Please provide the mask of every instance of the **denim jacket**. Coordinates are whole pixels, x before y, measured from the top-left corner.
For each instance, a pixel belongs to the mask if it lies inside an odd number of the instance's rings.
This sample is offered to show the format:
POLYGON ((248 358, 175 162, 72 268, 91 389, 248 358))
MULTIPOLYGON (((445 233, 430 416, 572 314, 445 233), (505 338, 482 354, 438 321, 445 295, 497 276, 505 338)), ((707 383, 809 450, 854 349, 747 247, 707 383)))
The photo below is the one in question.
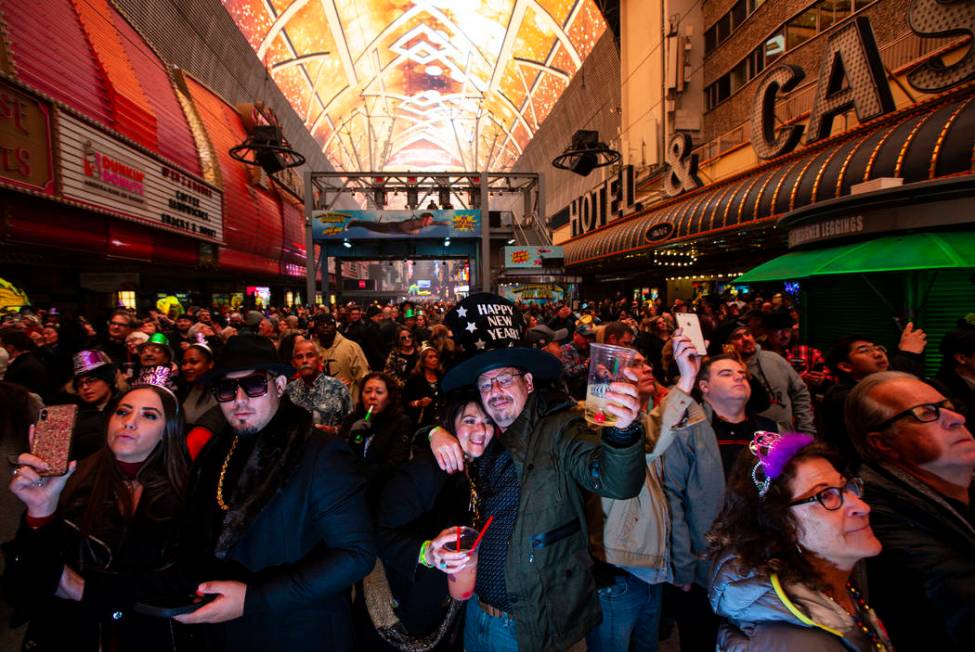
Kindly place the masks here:
POLYGON ((711 422, 712 409, 700 403, 674 385, 660 407, 664 414, 680 416, 663 421, 660 433, 660 442, 673 441, 663 452, 663 484, 671 516, 670 548, 673 582, 678 585, 696 583, 703 587, 707 587, 709 563, 706 559, 709 549, 705 536, 721 509, 724 497, 725 481, 718 444, 711 422))

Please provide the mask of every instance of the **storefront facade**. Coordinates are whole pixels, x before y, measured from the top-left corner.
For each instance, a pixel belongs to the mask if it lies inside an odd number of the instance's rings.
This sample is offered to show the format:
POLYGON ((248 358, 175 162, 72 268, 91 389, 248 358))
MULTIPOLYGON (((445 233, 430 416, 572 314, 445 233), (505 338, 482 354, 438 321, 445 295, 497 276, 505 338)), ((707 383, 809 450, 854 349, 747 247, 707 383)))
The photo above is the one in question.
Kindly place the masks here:
MULTIPOLYGON (((826 19, 823 3, 760 3, 721 44, 710 43, 706 61, 708 80, 721 80, 724 67, 736 71, 737 53, 752 52, 781 32, 789 37, 773 66, 762 63, 763 71, 735 83, 732 94, 709 99, 702 132, 686 150, 680 132, 671 138, 670 164, 655 175, 638 175, 635 209, 607 213, 603 222, 569 223, 555 231, 555 242, 564 246, 567 270, 580 274, 593 297, 612 280, 616 289, 628 295, 656 287, 667 299, 688 298, 694 291, 717 291, 744 272, 788 250, 787 232, 778 221, 794 211, 827 204, 862 192, 901 188, 909 206, 916 185, 971 175, 975 111, 971 79, 975 77, 968 4, 879 0, 853 4, 826 19), (806 25, 805 38, 793 38, 797 25, 806 25)), ((717 17, 723 2, 706 9, 717 17)), ((838 224, 830 228, 856 228, 838 224)))
POLYGON ((245 293, 248 286, 270 287, 274 304, 302 294, 305 252, 299 175, 269 177, 229 158, 228 149, 247 138, 248 116, 183 71, 168 65, 114 6, 105 0, 81 3, 53 0, 40 13, 28 3, 3 3, 0 93, 3 97, 0 184, 0 264, 3 277, 27 291, 35 304, 95 311, 123 303, 145 310, 161 298, 178 294, 191 303, 207 303, 245 293))

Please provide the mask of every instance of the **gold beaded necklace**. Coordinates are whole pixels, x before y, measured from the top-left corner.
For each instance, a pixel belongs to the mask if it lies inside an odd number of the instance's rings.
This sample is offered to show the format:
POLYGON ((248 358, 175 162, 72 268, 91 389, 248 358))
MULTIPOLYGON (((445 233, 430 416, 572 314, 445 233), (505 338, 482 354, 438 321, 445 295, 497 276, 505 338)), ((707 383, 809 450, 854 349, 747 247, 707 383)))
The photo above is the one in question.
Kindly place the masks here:
POLYGON ((235 436, 223 463, 219 476, 216 494, 216 501, 220 509, 224 511, 229 511, 230 507, 223 499, 223 486, 229 463, 238 443, 239 439, 238 436, 235 436))

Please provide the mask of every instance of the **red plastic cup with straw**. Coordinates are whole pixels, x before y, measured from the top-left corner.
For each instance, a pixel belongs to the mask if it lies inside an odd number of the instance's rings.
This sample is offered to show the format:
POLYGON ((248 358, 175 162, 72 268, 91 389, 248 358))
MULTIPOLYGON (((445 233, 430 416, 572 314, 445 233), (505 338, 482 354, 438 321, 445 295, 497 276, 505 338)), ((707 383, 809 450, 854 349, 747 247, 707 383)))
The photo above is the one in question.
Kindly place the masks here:
POLYGON ((455 599, 461 601, 470 599, 473 595, 476 583, 476 578, 478 551, 478 547, 483 537, 493 520, 493 515, 488 518, 480 532, 468 527, 458 527, 456 531, 456 541, 449 542, 444 546, 446 550, 457 551, 464 551, 468 553, 468 560, 465 566, 459 572, 448 575, 448 588, 451 596, 455 599))

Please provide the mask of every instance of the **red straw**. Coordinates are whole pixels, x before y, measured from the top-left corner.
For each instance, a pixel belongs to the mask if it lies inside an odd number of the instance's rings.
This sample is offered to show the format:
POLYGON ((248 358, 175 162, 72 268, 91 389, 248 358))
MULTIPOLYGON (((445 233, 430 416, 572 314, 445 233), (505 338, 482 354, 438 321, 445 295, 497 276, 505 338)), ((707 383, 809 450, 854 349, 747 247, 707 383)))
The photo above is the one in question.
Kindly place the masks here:
POLYGON ((461 549, 461 529, 458 525, 458 527, 456 527, 456 546, 455 550, 459 552, 461 549))
POLYGON ((473 550, 477 548, 480 542, 484 536, 489 527, 493 521, 493 515, 490 515, 484 525, 482 529, 475 540, 471 548, 473 550))

